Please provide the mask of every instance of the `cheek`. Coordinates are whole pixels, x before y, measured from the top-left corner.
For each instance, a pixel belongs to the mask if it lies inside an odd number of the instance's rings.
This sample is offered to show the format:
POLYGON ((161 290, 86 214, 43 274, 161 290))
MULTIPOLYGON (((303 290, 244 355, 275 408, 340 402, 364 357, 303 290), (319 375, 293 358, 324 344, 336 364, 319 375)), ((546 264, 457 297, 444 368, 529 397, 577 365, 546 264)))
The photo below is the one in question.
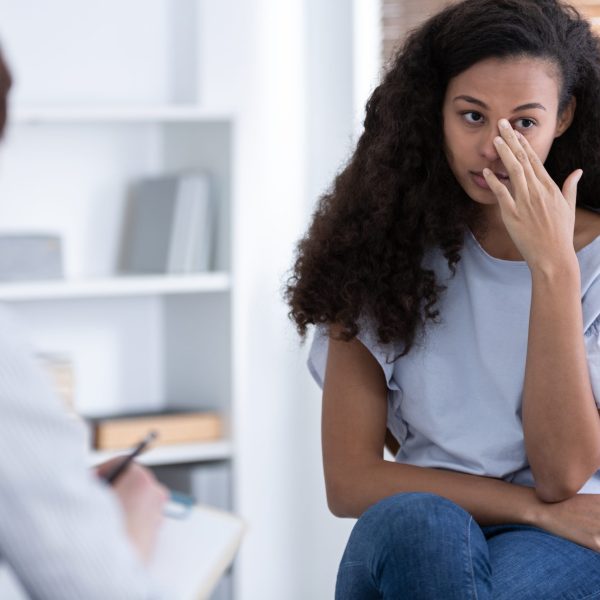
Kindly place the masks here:
POLYGON ((457 169, 461 163, 464 163, 464 159, 470 156, 469 140, 465 140, 464 136, 454 128, 450 127, 445 129, 444 134, 444 153, 449 164, 453 170, 457 169))
POLYGON ((554 141, 554 137, 550 134, 544 135, 533 135, 527 136, 527 140, 534 151, 543 163, 544 163, 551 149, 552 145, 554 141))

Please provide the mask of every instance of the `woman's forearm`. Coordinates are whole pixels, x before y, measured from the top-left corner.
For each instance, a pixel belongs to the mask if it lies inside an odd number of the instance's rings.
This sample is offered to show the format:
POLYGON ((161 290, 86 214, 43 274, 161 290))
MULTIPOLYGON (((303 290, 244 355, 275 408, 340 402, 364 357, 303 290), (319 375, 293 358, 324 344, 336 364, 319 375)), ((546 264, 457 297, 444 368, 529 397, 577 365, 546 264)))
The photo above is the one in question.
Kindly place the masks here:
POLYGON ((526 451, 536 482, 537 493, 544 501, 556 501, 573 496, 600 466, 600 421, 594 400, 584 348, 579 267, 575 258, 575 265, 560 269, 560 262, 556 266, 556 271, 547 272, 532 270, 532 295, 522 413, 526 451))
POLYGON ((367 508, 383 498, 402 492, 430 492, 448 498, 469 512, 481 526, 508 523, 517 523, 533 525, 539 524, 540 516, 545 504, 537 497, 534 488, 509 483, 493 478, 462 473, 441 469, 420 467, 381 460, 380 462, 356 468, 352 472, 346 472, 344 477, 338 479, 338 484, 328 483, 328 496, 330 509, 338 516, 358 518, 367 508))

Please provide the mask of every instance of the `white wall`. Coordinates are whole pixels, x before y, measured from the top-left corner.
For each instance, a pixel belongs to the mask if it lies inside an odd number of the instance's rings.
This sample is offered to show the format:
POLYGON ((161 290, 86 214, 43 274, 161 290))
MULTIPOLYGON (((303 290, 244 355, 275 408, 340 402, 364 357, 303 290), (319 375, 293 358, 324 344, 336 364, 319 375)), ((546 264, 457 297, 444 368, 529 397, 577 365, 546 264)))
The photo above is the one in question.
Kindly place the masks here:
MULTIPOLYGON (((353 11, 349 9, 349 0, 306 1, 305 56, 307 67, 307 77, 305 93, 306 139, 305 214, 307 218, 311 214, 317 200, 331 185, 335 176, 351 153, 354 129, 353 11)), ((295 409, 297 424, 294 439, 299 452, 295 460, 298 477, 297 513, 304 515, 303 524, 296 529, 295 546, 304 558, 299 564, 305 567, 305 573, 301 567, 296 574, 296 584, 289 598, 302 599, 311 598, 328 599, 334 596, 335 576, 344 547, 354 521, 336 518, 327 510, 321 454, 320 420, 321 412, 321 392, 304 367, 309 348, 308 344, 299 354, 299 363, 303 369, 301 393, 304 400, 299 400, 295 409)))
POLYGON ((285 310, 279 296, 279 277, 288 264, 292 240, 299 234, 304 190, 304 144, 302 107, 305 72, 301 54, 303 13, 300 1, 251 0, 241 6, 237 16, 244 25, 241 33, 245 67, 240 80, 240 94, 237 159, 238 173, 234 193, 238 199, 238 211, 234 218, 234 264, 236 269, 237 295, 234 299, 234 328, 238 333, 234 354, 235 366, 234 395, 238 404, 235 426, 237 439, 237 506, 250 525, 238 562, 236 597, 242 600, 287 598, 295 576, 297 558, 291 544, 297 524, 293 518, 296 490, 291 462, 295 450, 290 443, 290 434, 295 429, 294 406, 300 400, 294 392, 299 374, 295 358, 285 344, 286 330, 285 310))
POLYGON ((348 1, 254 0, 246 16, 256 37, 246 46, 246 58, 253 67, 247 71, 240 120, 240 176, 236 263, 243 288, 237 301, 239 325, 244 331, 242 347, 238 348, 240 394, 238 466, 239 506, 252 525, 239 562, 240 599, 323 599, 333 597, 336 571, 352 522, 335 518, 327 511, 320 451, 320 392, 305 370, 307 347, 301 348, 279 291, 291 264, 295 244, 304 231, 315 202, 349 154, 354 125, 352 55, 353 33, 352 11, 348 1))

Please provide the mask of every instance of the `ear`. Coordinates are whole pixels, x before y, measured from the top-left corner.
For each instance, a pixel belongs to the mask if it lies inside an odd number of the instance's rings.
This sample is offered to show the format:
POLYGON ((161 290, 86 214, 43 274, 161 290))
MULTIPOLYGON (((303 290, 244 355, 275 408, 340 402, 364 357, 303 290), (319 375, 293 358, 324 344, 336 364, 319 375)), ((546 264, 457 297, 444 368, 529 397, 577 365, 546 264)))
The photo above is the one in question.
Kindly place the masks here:
POLYGON ((555 138, 560 137, 568 128, 571 124, 573 120, 575 112, 576 106, 576 100, 575 96, 571 96, 570 100, 558 118, 555 133, 555 138))

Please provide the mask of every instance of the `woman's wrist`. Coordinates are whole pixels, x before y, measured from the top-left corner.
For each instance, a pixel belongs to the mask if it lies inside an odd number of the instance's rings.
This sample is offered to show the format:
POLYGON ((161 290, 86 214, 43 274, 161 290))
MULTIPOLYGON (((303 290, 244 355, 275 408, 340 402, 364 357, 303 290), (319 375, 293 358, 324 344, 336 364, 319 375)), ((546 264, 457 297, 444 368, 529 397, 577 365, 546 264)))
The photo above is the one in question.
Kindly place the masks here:
POLYGON ((544 528, 547 523, 548 515, 548 503, 545 502, 539 499, 533 487, 529 487, 526 489, 530 490, 530 498, 525 510, 524 517, 524 523, 533 526, 544 528))

